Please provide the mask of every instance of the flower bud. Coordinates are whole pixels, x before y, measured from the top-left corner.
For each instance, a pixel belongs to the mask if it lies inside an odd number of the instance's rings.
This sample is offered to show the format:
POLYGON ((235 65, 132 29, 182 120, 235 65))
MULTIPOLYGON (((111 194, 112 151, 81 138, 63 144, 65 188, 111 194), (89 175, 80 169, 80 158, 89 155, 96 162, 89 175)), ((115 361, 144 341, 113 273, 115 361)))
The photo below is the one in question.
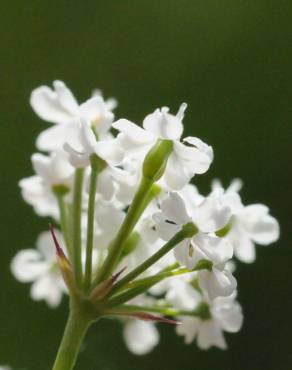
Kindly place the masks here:
POLYGON ((167 163, 169 157, 173 150, 173 142, 170 140, 158 140, 154 146, 150 150, 147 154, 144 160, 143 167, 143 175, 154 182, 158 181, 164 173, 167 163))

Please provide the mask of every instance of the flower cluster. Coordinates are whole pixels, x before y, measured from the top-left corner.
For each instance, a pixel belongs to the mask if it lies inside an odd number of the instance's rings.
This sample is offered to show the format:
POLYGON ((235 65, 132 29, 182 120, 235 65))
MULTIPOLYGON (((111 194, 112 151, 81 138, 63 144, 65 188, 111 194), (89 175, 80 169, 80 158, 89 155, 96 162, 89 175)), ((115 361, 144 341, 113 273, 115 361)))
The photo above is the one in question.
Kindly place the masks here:
POLYGON ((36 175, 19 181, 24 200, 30 204, 38 215, 52 217, 53 223, 60 226, 58 231, 44 232, 38 237, 35 248, 19 251, 12 261, 12 271, 20 282, 32 282, 31 297, 36 300, 44 300, 53 308, 60 303, 63 293, 69 292, 71 299, 85 300, 99 317, 108 316, 118 317, 124 324, 124 335, 127 346, 136 354, 148 353, 159 341, 159 334, 155 326, 156 322, 176 323, 176 332, 184 337, 186 344, 195 341, 202 350, 214 346, 223 349, 227 347, 223 332, 237 332, 241 327, 243 319, 241 307, 237 301, 237 282, 233 274, 236 266, 234 258, 247 263, 255 261, 255 244, 268 245, 279 238, 279 224, 269 213, 269 209, 262 204, 244 205, 239 194, 241 182, 235 179, 226 190, 219 181, 214 181, 209 195, 202 195, 190 182, 194 176, 205 173, 213 161, 213 148, 194 136, 183 138, 183 120, 187 105, 183 103, 176 114, 172 114, 167 107, 157 109, 143 120, 142 127, 126 119, 115 120, 113 111, 117 102, 112 99, 106 101, 98 91, 81 105, 62 81, 55 81, 52 89, 43 85, 31 93, 31 106, 39 117, 54 125, 40 133, 36 141, 37 149, 43 153, 32 154, 32 164, 36 175), (54 252, 54 243, 57 249, 57 259, 54 252))

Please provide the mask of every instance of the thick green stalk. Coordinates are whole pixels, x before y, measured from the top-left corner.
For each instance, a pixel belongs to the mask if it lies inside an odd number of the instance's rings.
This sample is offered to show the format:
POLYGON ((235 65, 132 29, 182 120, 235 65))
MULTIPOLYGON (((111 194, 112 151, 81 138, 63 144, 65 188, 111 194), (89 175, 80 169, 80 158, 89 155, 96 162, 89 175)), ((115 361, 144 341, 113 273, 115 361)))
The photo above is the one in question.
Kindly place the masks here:
POLYGON ((194 224, 190 223, 185 225, 184 225, 182 229, 169 241, 161 248, 155 253, 141 264, 138 266, 119 281, 117 282, 110 293, 111 295, 127 284, 138 276, 159 260, 161 258, 165 255, 171 250, 178 244, 184 240, 184 239, 189 238, 196 234, 198 230, 194 224))
POLYGON ((70 311, 69 316, 64 333, 57 355, 54 365, 52 370, 72 370, 75 364, 82 342, 87 331, 92 321, 87 315, 83 315, 80 311, 74 309, 70 311))
POLYGON ((134 228, 138 220, 141 213, 145 208, 145 204, 144 202, 148 195, 151 189, 153 182, 149 178, 142 177, 139 187, 130 207, 122 225, 116 237, 110 246, 109 253, 99 273, 97 278, 97 282, 101 281, 108 277, 116 266, 117 263, 120 259, 121 254, 123 249, 124 243, 127 239, 134 228))
POLYGON ((88 204, 87 223, 87 234, 86 257, 85 271, 84 284, 84 289, 87 290, 90 288, 92 276, 92 254, 93 250, 94 228, 94 223, 95 203, 95 199, 97 183, 98 173, 98 159, 96 155, 91 156, 91 172, 90 183, 88 204))
POLYGON ((82 194, 84 171, 82 168, 77 168, 75 171, 74 187, 73 202, 73 210, 72 214, 73 218, 72 223, 72 240, 73 258, 73 262, 76 281, 77 286, 81 288, 82 280, 82 259, 81 252, 82 254, 81 247, 81 226, 82 204, 82 194))

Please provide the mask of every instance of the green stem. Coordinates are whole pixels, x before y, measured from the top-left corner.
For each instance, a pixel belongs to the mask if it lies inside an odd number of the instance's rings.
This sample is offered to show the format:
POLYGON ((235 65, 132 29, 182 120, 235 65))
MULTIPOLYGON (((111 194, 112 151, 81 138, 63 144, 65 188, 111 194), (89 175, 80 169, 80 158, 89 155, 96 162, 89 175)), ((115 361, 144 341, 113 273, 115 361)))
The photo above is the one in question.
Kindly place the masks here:
POLYGON ((201 314, 200 310, 196 309, 192 311, 184 310, 178 310, 174 308, 169 307, 165 307, 153 306, 152 307, 148 306, 125 305, 124 305, 123 305, 116 307, 114 310, 115 314, 117 312, 122 315, 123 314, 129 314, 137 312, 145 312, 156 313, 167 316, 201 316, 201 314))
POLYGON ((116 237, 110 246, 109 253, 100 271, 96 280, 97 283, 103 280, 109 276, 115 267, 120 258, 123 248, 125 242, 134 228, 141 214, 145 208, 145 200, 150 192, 153 181, 147 178, 142 177, 139 187, 126 216, 122 225, 116 237))
POLYGON ((148 276, 148 277, 132 281, 127 285, 123 288, 131 289, 137 286, 148 286, 149 284, 153 285, 153 283, 156 284, 166 278, 170 277, 184 274, 192 272, 189 269, 185 268, 179 268, 172 271, 165 271, 158 273, 155 275, 148 276))
POLYGON ((164 256, 178 244, 184 240, 184 239, 189 238, 196 234, 199 230, 191 223, 184 225, 182 229, 169 241, 161 248, 154 254, 120 280, 115 285, 109 294, 111 295, 126 285, 146 270, 164 256))
POLYGON ((73 207, 72 238, 73 256, 73 260, 75 273, 76 283, 78 287, 81 287, 82 281, 82 259, 81 252, 82 254, 81 247, 81 227, 82 205, 82 192, 84 172, 83 168, 77 168, 75 172, 74 184, 73 207))
POLYGON ((74 310, 70 310, 69 316, 64 333, 57 355, 54 365, 52 370, 72 370, 76 362, 77 356, 79 352, 80 347, 86 333, 91 323, 91 319, 85 315, 82 315, 80 312, 73 309, 74 310))
POLYGON ((150 188, 146 196, 145 197, 139 213, 137 213, 137 220, 139 220, 141 216, 150 203, 157 197, 158 197, 161 192, 161 189, 157 184, 153 183, 150 188))
POLYGON ((92 254, 93 250, 94 228, 94 223, 95 203, 95 199, 97 183, 98 173, 98 159, 96 155, 91 156, 91 171, 90 184, 88 204, 87 223, 87 234, 86 257, 85 271, 84 284, 84 288, 86 292, 90 288, 92 276, 92 254))
POLYGON ((56 196, 59 208, 60 215, 60 219, 61 227, 63 232, 64 238, 67 248, 70 258, 71 261, 72 259, 72 250, 70 240, 69 233, 68 216, 65 202, 64 201, 64 195, 56 192, 56 196))

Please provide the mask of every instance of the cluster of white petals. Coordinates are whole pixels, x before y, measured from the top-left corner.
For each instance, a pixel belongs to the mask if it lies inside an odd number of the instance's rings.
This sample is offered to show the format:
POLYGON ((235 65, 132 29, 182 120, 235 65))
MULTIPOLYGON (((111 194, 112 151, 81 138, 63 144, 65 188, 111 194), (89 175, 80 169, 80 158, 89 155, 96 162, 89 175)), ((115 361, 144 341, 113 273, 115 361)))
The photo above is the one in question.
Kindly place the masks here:
MULTIPOLYGON (((237 283, 234 275, 234 259, 249 263, 255 260, 255 244, 268 245, 279 238, 279 224, 269 213, 269 209, 261 204, 243 205, 239 192, 241 184, 237 179, 225 190, 219 181, 213 181, 211 193, 203 196, 190 182, 194 176, 205 173, 213 161, 213 148, 194 136, 183 138, 183 119, 187 105, 182 103, 176 115, 170 113, 167 107, 157 109, 143 120, 142 127, 126 119, 115 120, 113 111, 117 102, 112 99, 105 101, 100 93, 96 93, 81 105, 62 81, 54 81, 53 88, 42 86, 32 92, 30 102, 35 113, 43 120, 53 125, 41 132, 36 141, 36 148, 43 152, 32 154, 32 164, 35 175, 21 180, 19 184, 25 201, 30 204, 38 215, 51 217, 56 224, 62 225, 60 198, 67 213, 71 215, 74 195, 74 174, 83 170, 82 211, 82 264, 84 269, 86 259, 85 242, 87 230, 87 217, 92 167, 92 158, 98 158, 99 165, 94 202, 93 268, 96 272, 109 255, 109 247, 122 226, 143 176, 145 157, 157 143, 166 143, 171 148, 160 176, 155 182, 159 190, 139 218, 115 267, 116 273, 126 266, 127 272, 131 271, 156 253, 188 224, 194 225, 197 232, 184 238, 171 250, 142 273, 141 278, 147 278, 168 270, 171 265, 186 272, 162 280, 129 302, 132 306, 154 307, 161 313, 171 308, 181 323, 176 330, 188 344, 195 340, 202 350, 214 346, 223 349, 228 348, 222 332, 237 332, 241 327, 243 319, 241 307, 237 301, 237 283), (118 132, 115 137, 112 128, 118 132)), ((39 236, 35 248, 22 250, 14 257, 11 268, 14 275, 20 282, 31 283, 31 297, 35 300, 44 300, 52 307, 57 307, 66 289, 56 262, 53 243, 47 231, 39 236)), ((159 333, 154 322, 124 317, 124 335, 127 346, 134 354, 144 354, 153 349, 159 342, 159 333)), ((58 233, 59 243, 65 246, 66 236, 58 233)))

